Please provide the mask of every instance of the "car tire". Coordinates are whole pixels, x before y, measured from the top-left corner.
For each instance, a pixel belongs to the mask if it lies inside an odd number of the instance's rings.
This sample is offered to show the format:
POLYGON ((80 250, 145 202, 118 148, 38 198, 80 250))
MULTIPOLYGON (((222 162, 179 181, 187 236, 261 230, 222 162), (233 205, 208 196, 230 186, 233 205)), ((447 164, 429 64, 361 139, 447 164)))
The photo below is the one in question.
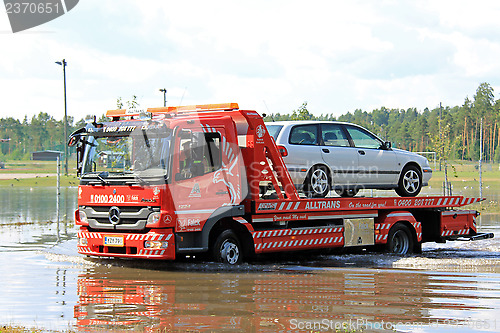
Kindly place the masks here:
POLYGON ((413 253, 414 247, 414 240, 410 230, 407 226, 401 223, 396 223, 390 230, 388 235, 386 247, 388 252, 395 254, 404 255, 413 253))
POLYGON ((243 258, 243 253, 242 249, 241 244, 236 234, 232 230, 228 229, 222 232, 215 241, 213 249, 213 257, 216 262, 221 262, 230 265, 236 265, 241 263, 243 258))
POLYGON ((343 197, 354 197, 359 191, 359 189, 342 189, 340 190, 338 189, 334 191, 340 196, 343 197))
POLYGON ((404 168, 401 174, 399 181, 398 186, 395 191, 399 196, 406 197, 412 197, 416 196, 420 193, 422 186, 422 173, 416 166, 410 165, 404 168))
POLYGON ((306 179, 304 185, 304 193, 308 196, 318 198, 322 198, 328 195, 330 191, 331 185, 331 179, 328 172, 325 167, 314 167, 306 179))

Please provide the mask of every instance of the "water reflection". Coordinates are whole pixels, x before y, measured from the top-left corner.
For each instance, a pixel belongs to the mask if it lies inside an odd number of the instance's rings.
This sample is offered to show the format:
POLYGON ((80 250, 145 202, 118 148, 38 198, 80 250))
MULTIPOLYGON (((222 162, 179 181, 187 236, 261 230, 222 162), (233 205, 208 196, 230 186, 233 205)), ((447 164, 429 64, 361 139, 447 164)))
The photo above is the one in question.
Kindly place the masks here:
MULTIPOLYGON (((13 224, 40 223, 57 220, 57 212, 56 208, 57 204, 57 189, 53 187, 5 187, 0 190, 0 202, 2 203, 0 213, 0 225, 13 224)), ((60 212, 61 220, 73 220, 73 213, 77 206, 77 187, 65 187, 61 188, 60 203, 60 212)))
POLYGON ((499 287, 500 277, 452 273, 444 274, 386 269, 379 270, 361 269, 327 269, 308 271, 301 267, 268 273, 217 273, 156 271, 113 267, 96 267, 87 270, 78 276, 78 300, 74 310, 77 328, 82 331, 99 328, 106 329, 135 329, 148 332, 177 330, 202 331, 226 330, 243 331, 287 331, 307 322, 328 323, 358 322, 377 323, 419 322, 426 325, 433 321, 444 322, 451 318, 465 319, 480 313, 480 318, 494 320, 498 311, 499 287))

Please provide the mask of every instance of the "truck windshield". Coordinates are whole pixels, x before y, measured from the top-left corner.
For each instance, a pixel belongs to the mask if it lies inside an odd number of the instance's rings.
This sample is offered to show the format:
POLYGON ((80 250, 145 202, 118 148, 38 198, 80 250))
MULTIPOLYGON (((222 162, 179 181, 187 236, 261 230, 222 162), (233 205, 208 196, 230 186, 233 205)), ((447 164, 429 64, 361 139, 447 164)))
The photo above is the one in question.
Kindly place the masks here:
POLYGON ((134 174, 141 177, 167 177, 170 154, 171 130, 163 126, 142 126, 112 126, 108 123, 100 128, 94 128, 90 130, 86 138, 86 145, 83 160, 82 177, 93 177, 102 178, 102 175, 113 176, 127 174, 134 174))

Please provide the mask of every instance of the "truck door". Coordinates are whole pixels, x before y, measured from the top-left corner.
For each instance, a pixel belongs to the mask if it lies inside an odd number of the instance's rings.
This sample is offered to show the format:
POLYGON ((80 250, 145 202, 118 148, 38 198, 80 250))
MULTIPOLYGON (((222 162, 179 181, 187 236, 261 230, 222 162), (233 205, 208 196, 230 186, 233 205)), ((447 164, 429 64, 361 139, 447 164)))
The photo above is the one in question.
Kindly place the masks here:
POLYGON ((234 154, 232 158, 228 158, 227 145, 224 133, 224 128, 211 128, 211 132, 207 132, 200 128, 178 129, 174 143, 174 153, 172 167, 173 178, 171 191, 177 219, 176 230, 180 232, 201 230, 205 221, 217 208, 241 203, 239 171, 240 167, 238 155, 234 154))

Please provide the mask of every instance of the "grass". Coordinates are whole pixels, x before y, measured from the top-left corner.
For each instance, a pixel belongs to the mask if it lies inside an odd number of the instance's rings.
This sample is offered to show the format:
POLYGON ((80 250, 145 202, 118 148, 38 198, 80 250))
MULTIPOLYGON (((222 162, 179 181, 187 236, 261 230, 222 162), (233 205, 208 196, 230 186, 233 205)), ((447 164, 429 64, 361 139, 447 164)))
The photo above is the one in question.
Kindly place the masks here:
POLYGON ((65 330, 61 331, 55 330, 48 330, 37 328, 28 328, 21 326, 13 325, 15 326, 7 325, 5 326, 0 326, 0 333, 37 333, 48 332, 59 333, 57 332, 72 333, 76 331, 70 330, 65 330))
MULTIPOLYGON (((56 161, 17 161, 9 160, 5 162, 5 169, 0 169, 0 173, 53 173, 55 174, 57 170, 56 161)), ((69 166, 71 165, 70 162, 68 162, 69 166)))
MULTIPOLYGON (((0 179, 0 187, 5 186, 34 187, 55 187, 57 184, 57 168, 56 161, 13 161, 9 160, 5 162, 5 169, 0 169, 0 174, 18 174, 31 175, 34 177, 26 178, 0 179), (41 174, 44 176, 38 176, 35 174, 41 174), (51 174, 48 177, 47 174, 51 174)), ((68 161, 70 174, 67 176, 63 176, 63 168, 60 169, 61 174, 60 181, 61 187, 76 186, 79 181, 76 175, 70 173, 75 171, 71 166, 74 165, 74 161, 68 161)))
MULTIPOLYGON (((6 186, 27 187, 53 187, 57 186, 57 176, 47 176, 45 177, 40 177, 13 179, 0 179, 0 187, 6 186)), ((60 187, 78 186, 79 182, 78 177, 70 175, 66 176, 61 175, 60 180, 60 187)))

